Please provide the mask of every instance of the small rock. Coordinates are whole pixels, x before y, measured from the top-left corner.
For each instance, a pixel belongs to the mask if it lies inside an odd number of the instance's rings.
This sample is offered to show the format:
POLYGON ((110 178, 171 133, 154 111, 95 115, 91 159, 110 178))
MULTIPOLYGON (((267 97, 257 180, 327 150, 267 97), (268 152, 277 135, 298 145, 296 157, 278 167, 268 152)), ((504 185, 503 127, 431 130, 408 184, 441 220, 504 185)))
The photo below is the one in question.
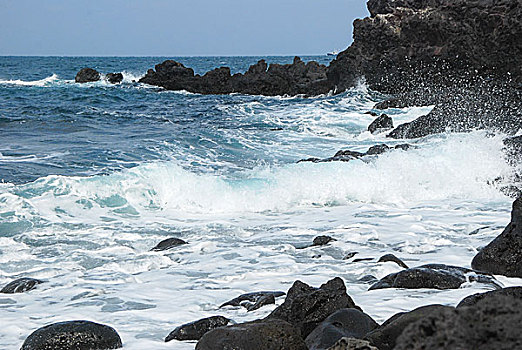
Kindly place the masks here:
POLYGON ((122 347, 122 342, 120 336, 112 327, 88 321, 68 321, 53 324, 46 326, 35 331, 26 339, 22 346, 21 350, 70 350, 74 349, 89 350, 94 350, 117 349, 122 347))
POLYGON ((349 308, 353 308, 360 309, 353 301, 346 292, 346 287, 342 279, 338 277, 329 281, 318 288, 312 287, 300 281, 296 281, 289 290, 286 298, 283 304, 277 307, 266 319, 279 319, 287 321, 296 326, 301 330, 301 334, 305 337, 331 314, 340 309, 349 308))
POLYGON ((408 267, 405 263, 394 255, 392 254, 387 254, 379 258, 378 262, 393 262, 397 264, 402 267, 407 269, 408 267))
POLYGON ((386 115, 387 114, 382 114, 382 115, 375 119, 368 127, 368 131, 369 131, 373 134, 381 130, 386 129, 391 129, 394 127, 392 118, 386 115))
POLYGON ((314 238, 312 245, 313 246, 323 246, 333 241, 335 241, 337 240, 329 236, 326 236, 322 235, 324 236, 319 236, 314 238))
POLYGON ((180 341, 189 340, 198 340, 206 333, 212 330, 217 328, 226 326, 230 324, 231 320, 222 316, 211 316, 213 317, 206 318, 196 321, 182 325, 176 328, 165 338, 165 343, 175 339, 180 341))
POLYGON ((248 301, 242 301, 240 305, 246 308, 248 312, 256 310, 262 307, 263 306, 268 305, 275 304, 275 295, 273 294, 267 294, 269 295, 264 295, 258 298, 255 302, 256 303, 252 303, 248 301))
POLYGON ((349 308, 339 310, 329 316, 311 332, 305 340, 309 350, 324 350, 333 345, 340 339, 344 337, 355 338, 363 338, 365 335, 379 326, 370 316, 356 309, 349 308))
POLYGON ((186 242, 178 238, 169 238, 164 240, 159 243, 153 248, 152 247, 151 251, 162 251, 167 250, 180 245, 189 244, 186 242))
POLYGON ((372 258, 356 258, 358 259, 354 259, 352 262, 356 263, 357 262, 371 261, 374 259, 372 258))
POLYGON ((369 155, 377 155, 382 154, 389 150, 391 148, 385 144, 379 144, 381 145, 376 145, 369 148, 366 154, 369 155))
POLYGON ((261 320, 230 326, 218 328, 206 333, 199 341, 196 346, 196 350, 223 350, 227 349, 242 350, 308 350, 298 328, 288 322, 278 319, 272 319, 270 320, 261 320))
POLYGON ((91 68, 82 68, 77 74, 75 78, 75 83, 80 83, 95 82, 101 79, 101 74, 97 71, 91 68))
POLYGON ((375 347, 371 345, 369 341, 358 339, 352 338, 348 338, 344 337, 346 338, 342 338, 331 347, 326 350, 380 350, 375 347))
POLYGON ((11 294, 16 293, 20 293, 32 290, 33 289, 37 287, 35 286, 44 282, 42 281, 37 279, 31 278, 20 278, 11 282, 4 287, 0 292, 1 293, 11 294))
POLYGON ((237 297, 222 304, 220 308, 227 306, 237 306, 235 307, 241 306, 241 302, 248 301, 257 304, 259 300, 263 298, 273 296, 275 300, 275 298, 280 297, 285 295, 286 293, 279 291, 258 291, 260 292, 255 292, 243 294, 237 297))
POLYGON ((357 254, 359 253, 357 252, 351 252, 347 254, 346 255, 343 259, 344 260, 348 260, 352 258, 357 254))
POLYGON ((118 84, 122 82, 123 80, 123 74, 121 73, 109 73, 106 75, 106 79, 109 83, 114 84, 118 84))

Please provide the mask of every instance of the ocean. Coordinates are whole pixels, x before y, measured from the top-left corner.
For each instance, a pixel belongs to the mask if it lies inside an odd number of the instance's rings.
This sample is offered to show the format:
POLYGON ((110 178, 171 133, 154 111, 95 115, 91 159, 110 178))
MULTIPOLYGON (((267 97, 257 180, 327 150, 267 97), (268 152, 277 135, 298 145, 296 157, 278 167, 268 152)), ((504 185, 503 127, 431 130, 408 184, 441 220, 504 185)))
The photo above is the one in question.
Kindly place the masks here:
MULTIPOLYGON (((266 306, 250 313, 243 308, 218 309, 219 305, 243 293, 264 290, 287 290, 296 279, 317 286, 339 275, 345 282, 351 298, 379 323, 398 312, 433 303, 455 305, 464 297, 489 287, 471 282, 456 290, 411 290, 387 289, 368 291, 367 274, 379 278, 402 269, 394 263, 377 263, 378 257, 392 252, 410 266, 439 263, 468 267, 477 250, 497 236, 509 221, 512 199, 502 193, 499 178, 510 178, 515 170, 506 163, 501 135, 483 131, 455 134, 446 133, 413 140, 391 140, 384 132, 373 135, 366 130, 375 117, 365 113, 387 97, 369 90, 361 80, 360 85, 339 95, 310 98, 232 95, 216 96, 167 91, 135 82, 164 57, 0 57, 0 287, 19 277, 32 277, 46 281, 34 290, 22 294, 0 295, 0 342, 2 349, 18 349, 31 332, 53 322, 84 319, 110 325, 121 335, 125 349, 194 349, 195 342, 162 342, 169 332, 181 324, 219 314, 240 322, 264 317, 276 306, 266 306), (391 146, 405 142, 415 146, 406 151, 397 149, 376 157, 346 162, 296 163, 306 157, 328 158, 343 149, 365 152, 370 146, 383 143, 391 146), (123 84, 113 85, 103 82, 74 84, 75 73, 85 66, 104 72, 124 72, 123 84), (161 239, 178 237, 190 243, 164 252, 150 252, 161 239), (326 246, 298 249, 320 235, 329 235, 337 240, 326 246), (373 258, 369 261, 353 262, 356 258, 373 258), (342 259, 350 253, 357 253, 352 259, 342 259)), ((260 57, 173 57, 200 74, 224 64, 234 72, 244 72, 260 57)), ((398 126, 430 111, 431 106, 385 110, 398 126)), ((294 57, 267 57, 269 63, 291 63, 294 57)), ((521 284, 520 280, 498 276, 505 286, 521 284)), ((331 57, 302 57, 328 64, 331 57)))

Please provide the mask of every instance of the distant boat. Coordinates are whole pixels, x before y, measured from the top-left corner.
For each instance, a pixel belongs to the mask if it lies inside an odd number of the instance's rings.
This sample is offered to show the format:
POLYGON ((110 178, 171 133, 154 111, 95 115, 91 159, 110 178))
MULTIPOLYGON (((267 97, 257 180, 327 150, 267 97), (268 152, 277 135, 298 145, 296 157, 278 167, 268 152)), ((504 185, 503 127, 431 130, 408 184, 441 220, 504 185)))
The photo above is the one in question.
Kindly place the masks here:
POLYGON ((336 56, 340 53, 339 52, 335 50, 331 52, 329 52, 328 51, 327 56, 336 56))

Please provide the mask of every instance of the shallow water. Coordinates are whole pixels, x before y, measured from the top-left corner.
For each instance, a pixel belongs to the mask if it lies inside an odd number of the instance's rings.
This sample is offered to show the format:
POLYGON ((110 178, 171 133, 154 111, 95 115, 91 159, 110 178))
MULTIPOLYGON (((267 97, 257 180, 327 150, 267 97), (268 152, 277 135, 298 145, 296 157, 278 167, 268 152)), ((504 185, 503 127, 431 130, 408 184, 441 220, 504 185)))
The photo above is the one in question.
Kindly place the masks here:
MULTIPOLYGON (((338 275, 345 280, 349 295, 379 323, 395 313, 431 303, 456 304, 465 296, 488 288, 473 282, 453 291, 387 289, 367 292, 369 285, 357 280, 366 275, 381 277, 400 269, 394 263, 354 262, 342 258, 351 252, 359 253, 353 258, 376 258, 392 252, 411 266, 427 263, 444 263, 468 267, 478 248, 497 236, 508 222, 512 200, 501 193, 495 179, 510 176, 514 171, 504 161, 501 136, 481 131, 464 134, 443 134, 415 140, 387 140, 384 134, 372 135, 365 130, 374 117, 364 113, 385 97, 367 90, 363 84, 341 95, 303 98, 244 96, 209 96, 166 91, 132 82, 165 58, 29 58, 1 57, 0 62, 0 276, 0 286, 18 277, 33 277, 48 281, 32 292, 0 296, 0 344, 7 349, 17 349, 32 331, 49 323, 83 318, 114 326, 122 337, 125 349, 194 349, 194 343, 163 342, 164 336, 180 324, 220 313, 239 322, 266 316, 274 306, 247 313, 245 309, 216 309, 220 304, 240 294, 260 290, 287 290, 296 279, 317 286, 338 275), (383 141, 390 145, 407 142, 417 147, 408 151, 394 150, 376 158, 348 162, 295 164, 301 158, 332 156, 338 149, 364 150, 383 141), (125 71, 124 84, 114 86, 103 82, 81 85, 73 83, 75 73, 86 65, 104 72, 125 71), (177 236, 191 243, 165 252, 149 252, 162 238, 177 236), (324 233, 338 240, 325 247, 295 249, 324 233)), ((231 66, 234 72, 245 70, 257 57, 180 58, 199 73, 223 64, 231 66)), ((430 107, 387 110, 397 125, 430 111, 430 107)), ((289 63, 293 57, 272 57, 268 61, 289 63)), ((498 277, 507 287, 522 281, 498 277)))

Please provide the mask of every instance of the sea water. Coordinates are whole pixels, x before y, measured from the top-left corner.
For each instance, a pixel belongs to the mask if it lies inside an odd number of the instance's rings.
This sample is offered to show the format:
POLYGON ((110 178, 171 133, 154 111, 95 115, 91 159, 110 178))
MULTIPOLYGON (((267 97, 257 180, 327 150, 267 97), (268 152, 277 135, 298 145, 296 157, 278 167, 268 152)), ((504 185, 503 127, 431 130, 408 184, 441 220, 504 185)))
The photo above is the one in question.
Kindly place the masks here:
MULTIPOLYGON (((394 263, 376 263, 381 255, 393 253, 412 266, 436 262, 468 267, 477 250, 498 235, 509 220, 512 199, 501 193, 502 179, 509 179, 515 171, 504 160, 502 135, 481 131, 458 134, 447 133, 413 140, 390 140, 384 132, 373 135, 366 130, 374 118, 366 113, 387 96, 370 91, 363 83, 340 95, 310 98, 231 95, 218 96, 166 91, 136 82, 148 69, 168 58, 0 57, 0 287, 19 277, 32 277, 46 281, 31 292, 0 296, 0 344, 3 349, 18 349, 31 332, 52 322, 85 319, 113 326, 122 337, 125 349, 194 349, 195 342, 162 342, 168 333, 181 324, 219 314, 240 322, 266 317, 276 306, 267 306, 249 313, 243 308, 217 309, 222 303, 243 293, 264 290, 287 290, 296 279, 317 286, 337 276, 344 278, 350 297, 379 323, 396 313, 432 303, 454 305, 469 294, 487 290, 487 286, 470 282, 455 290, 368 290, 368 284, 359 280, 368 274, 380 278, 401 268, 394 263), (301 158, 326 158, 343 149, 365 152, 372 145, 385 143, 391 146, 407 142, 413 146, 408 151, 394 150, 370 159, 324 163, 297 163, 301 158), (123 84, 94 83, 76 84, 73 77, 81 67, 92 67, 104 73, 124 72, 123 84), (150 252, 161 239, 178 237, 190 243, 165 252, 150 252), (321 234, 337 239, 328 246, 299 249, 321 234), (373 258, 369 261, 353 262, 355 258, 373 258), (352 259, 343 260, 349 253, 357 253, 352 259)), ((259 57, 185 57, 176 59, 200 73, 222 65, 230 66, 233 72, 243 72, 259 57)), ((397 126, 429 112, 432 105, 386 111, 397 126)), ((505 286, 521 284, 521 280, 497 277, 505 286)), ((269 62, 290 63, 293 57, 268 57, 269 62)), ((304 57, 328 64, 327 57, 304 57)))

